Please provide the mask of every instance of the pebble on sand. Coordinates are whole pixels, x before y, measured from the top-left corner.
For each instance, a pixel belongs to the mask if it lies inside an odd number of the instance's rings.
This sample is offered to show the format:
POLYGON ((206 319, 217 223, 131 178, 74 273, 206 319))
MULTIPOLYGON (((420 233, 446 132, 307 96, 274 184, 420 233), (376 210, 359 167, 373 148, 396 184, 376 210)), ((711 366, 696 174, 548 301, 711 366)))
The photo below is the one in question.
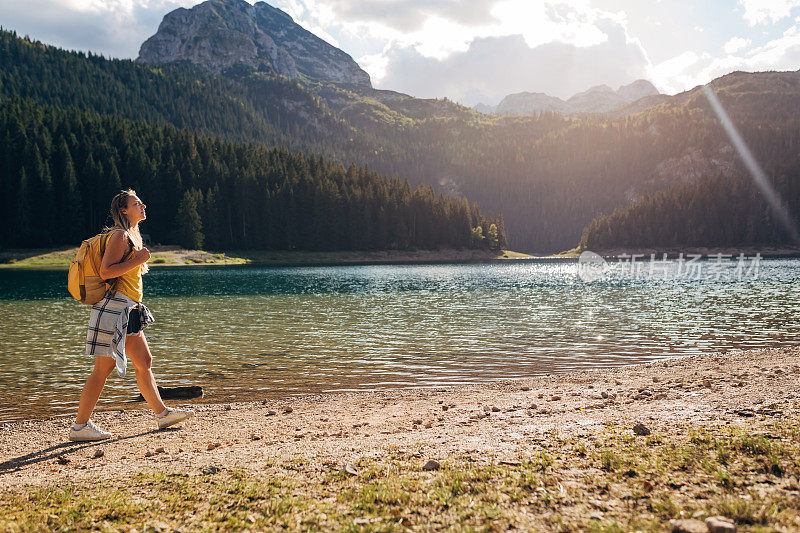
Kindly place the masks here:
POLYGON ((708 528, 704 522, 694 519, 672 519, 670 523, 672 533, 708 533, 708 528))
POLYGON ((441 465, 435 460, 431 459, 426 462, 424 466, 422 467, 424 471, 428 471, 439 470, 441 465))
POLYGON ((708 528, 709 533, 735 533, 737 530, 735 523, 729 519, 721 516, 706 517, 705 524, 708 528))

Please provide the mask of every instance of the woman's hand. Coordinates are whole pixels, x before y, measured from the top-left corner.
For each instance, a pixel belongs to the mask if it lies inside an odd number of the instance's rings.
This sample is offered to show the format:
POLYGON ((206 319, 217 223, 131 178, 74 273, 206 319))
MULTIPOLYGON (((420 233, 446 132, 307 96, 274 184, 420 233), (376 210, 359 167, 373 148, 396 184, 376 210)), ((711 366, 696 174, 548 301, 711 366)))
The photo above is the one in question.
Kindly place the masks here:
POLYGON ((151 254, 147 248, 144 247, 140 250, 134 250, 134 254, 133 256, 134 262, 138 265, 144 264, 151 258, 151 254))

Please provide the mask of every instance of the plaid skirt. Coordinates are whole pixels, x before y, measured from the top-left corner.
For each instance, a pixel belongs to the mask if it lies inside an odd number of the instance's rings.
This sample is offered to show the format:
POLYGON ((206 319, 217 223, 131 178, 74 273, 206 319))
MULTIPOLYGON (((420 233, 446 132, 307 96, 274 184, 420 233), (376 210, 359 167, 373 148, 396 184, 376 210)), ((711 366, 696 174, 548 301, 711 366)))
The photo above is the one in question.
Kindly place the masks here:
POLYGON ((127 359, 125 353, 125 341, 128 330, 129 316, 134 309, 138 310, 142 330, 155 320, 147 307, 136 302, 120 292, 108 291, 102 300, 93 306, 90 313, 86 345, 86 351, 87 355, 111 357, 115 359, 117 372, 121 377, 125 377, 127 365, 127 359))

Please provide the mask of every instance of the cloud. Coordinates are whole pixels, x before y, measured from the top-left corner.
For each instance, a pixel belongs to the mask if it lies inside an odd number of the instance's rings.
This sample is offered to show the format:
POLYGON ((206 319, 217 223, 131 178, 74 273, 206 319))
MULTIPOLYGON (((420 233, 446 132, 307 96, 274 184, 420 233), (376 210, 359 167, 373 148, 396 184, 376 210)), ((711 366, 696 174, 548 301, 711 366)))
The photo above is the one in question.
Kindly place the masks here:
POLYGON ((654 81, 657 85, 673 92, 684 90, 706 83, 715 78, 737 70, 752 72, 767 71, 794 71, 800 67, 800 16, 794 22, 781 36, 771 40, 760 46, 753 47, 745 51, 736 44, 735 49, 723 57, 716 57, 706 52, 699 54, 692 52, 686 52, 669 60, 654 66, 650 71, 654 81))
POLYGON ((739 4, 744 8, 743 18, 752 26, 759 24, 774 23, 790 16, 792 9, 800 6, 800 1, 796 0, 739 0, 739 4))
POLYGON ((382 53, 376 54, 368 54, 355 59, 359 66, 370 74, 370 79, 381 79, 386 76, 389 59, 386 55, 382 53))
POLYGON ((331 16, 340 23, 357 22, 369 22, 376 23, 401 33, 410 33, 420 29, 432 17, 449 20, 456 24, 469 26, 484 25, 493 19, 491 8, 498 0, 328 0, 323 4, 318 0, 306 0, 305 4, 310 13, 318 13, 326 9, 331 16))
MULTIPOLYGON (((522 35, 530 47, 554 41, 569 43, 579 46, 590 46, 605 41, 607 37, 597 26, 596 22, 601 18, 613 18, 617 16, 591 9, 585 2, 577 1, 567 3, 560 0, 514 0, 470 1, 485 12, 483 16, 463 19, 460 8, 445 13, 443 7, 452 2, 419 3, 419 9, 410 11, 400 10, 407 16, 415 18, 413 24, 400 22, 393 17, 378 16, 373 14, 375 5, 384 3, 373 0, 358 3, 364 10, 339 21, 342 31, 354 37, 369 37, 382 40, 385 44, 384 52, 392 48, 413 47, 423 56, 442 60, 455 52, 465 52, 473 40, 480 38, 522 35), (429 13, 425 14, 425 9, 431 9, 429 13)), ((313 7, 308 14, 313 17, 313 7)), ((305 0, 308 4, 317 0, 305 0)), ((413 1, 409 6, 414 7, 413 1)))
POLYGON ((750 51, 745 62, 749 67, 755 70, 797 70, 800 65, 800 17, 794 20, 794 25, 785 30, 782 36, 750 51))
POLYGON ((27 0, 24 4, 13 2, 0 3, 0 19, 4 28, 14 30, 23 35, 28 34, 34 39, 68 49, 93 51, 107 56, 128 58, 137 57, 139 47, 144 40, 155 32, 164 14, 178 7, 188 7, 198 2, 191 0, 27 0))
POLYGON ((375 85, 427 98, 447 96, 466 105, 473 105, 479 102, 495 104, 509 93, 534 90, 565 98, 592 86, 604 83, 615 87, 646 76, 648 63, 645 55, 638 43, 629 40, 623 27, 613 20, 600 20, 595 22, 606 37, 606 41, 590 46, 581 46, 560 42, 552 42, 531 47, 522 35, 515 35, 484 37, 473 40, 465 52, 457 52, 442 60, 425 56, 412 46, 394 47, 387 51, 386 75, 375 85))
MULTIPOLYGON (((371 52, 357 57, 357 61, 370 75, 376 87, 393 89, 421 97, 450 97, 470 106, 481 101, 495 103, 511 92, 538 91, 565 97, 602 83, 620 85, 642 77, 646 72, 648 61, 640 42, 630 37, 625 30, 625 13, 611 13, 592 8, 587 0, 566 2, 559 0, 500 0, 472 2, 484 16, 462 20, 454 15, 461 10, 442 11, 454 4, 449 1, 404 3, 403 12, 410 20, 399 21, 374 8, 385 3, 374 0, 365 0, 356 4, 347 0, 334 0, 333 9, 343 14, 343 5, 351 8, 341 23, 343 32, 378 39, 382 37, 386 43, 380 53, 371 52)), ((305 0, 306 5, 316 0, 305 0)))
POLYGON ((702 56, 693 51, 687 51, 650 67, 649 72, 649 77, 653 82, 662 92, 669 93, 675 93, 698 84, 695 82, 697 74, 694 68, 702 60, 710 58, 708 54, 702 56))
POLYGON ((723 45, 723 49, 726 54, 732 54, 750 45, 752 41, 741 37, 734 37, 729 40, 723 45))

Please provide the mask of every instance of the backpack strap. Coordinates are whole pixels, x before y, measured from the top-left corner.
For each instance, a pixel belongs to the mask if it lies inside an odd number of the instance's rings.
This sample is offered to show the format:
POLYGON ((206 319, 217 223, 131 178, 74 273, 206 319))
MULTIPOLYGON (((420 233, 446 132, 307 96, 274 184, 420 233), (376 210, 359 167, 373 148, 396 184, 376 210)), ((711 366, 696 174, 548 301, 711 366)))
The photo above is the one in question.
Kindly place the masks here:
MULTIPOLYGON (((103 234, 100 244, 100 257, 102 261, 108 242, 115 231, 125 231, 120 228, 115 228, 103 234)), ((126 232, 127 241, 130 245, 130 251, 124 255, 120 262, 124 262, 132 256, 134 252, 134 246, 126 232)), ((110 290, 116 290, 120 277, 118 276, 111 281, 106 279, 106 283, 110 286, 110 290)), ((99 266, 96 269, 99 276, 99 266)))

